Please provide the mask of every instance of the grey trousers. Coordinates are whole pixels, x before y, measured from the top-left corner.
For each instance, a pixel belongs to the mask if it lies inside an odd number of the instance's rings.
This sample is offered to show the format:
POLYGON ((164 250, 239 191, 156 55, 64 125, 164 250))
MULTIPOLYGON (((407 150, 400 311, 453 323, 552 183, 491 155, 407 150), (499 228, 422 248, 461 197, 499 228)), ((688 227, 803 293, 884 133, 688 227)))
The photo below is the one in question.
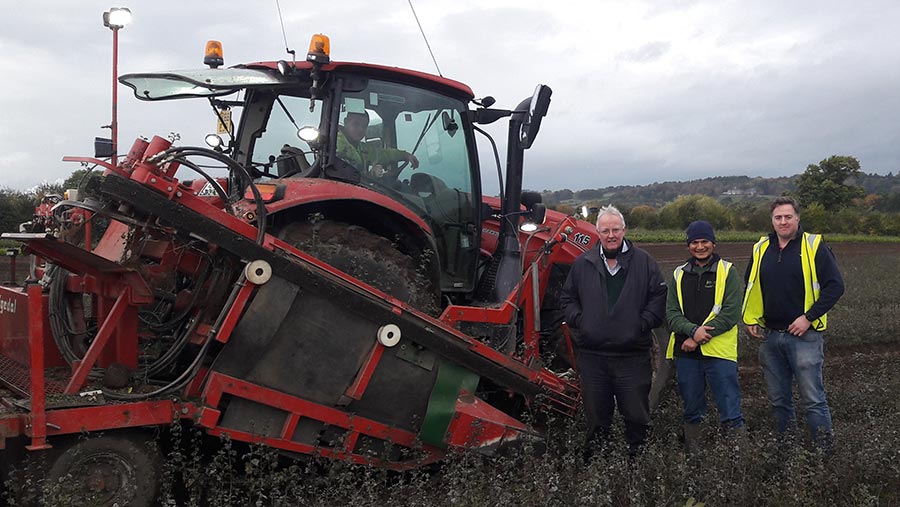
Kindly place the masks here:
POLYGON ((665 397, 666 393, 671 391, 673 386, 676 372, 675 361, 666 359, 666 351, 670 335, 666 328, 655 328, 653 332, 655 344, 654 349, 655 373, 653 377, 649 398, 649 407, 651 412, 656 410, 660 402, 665 397))

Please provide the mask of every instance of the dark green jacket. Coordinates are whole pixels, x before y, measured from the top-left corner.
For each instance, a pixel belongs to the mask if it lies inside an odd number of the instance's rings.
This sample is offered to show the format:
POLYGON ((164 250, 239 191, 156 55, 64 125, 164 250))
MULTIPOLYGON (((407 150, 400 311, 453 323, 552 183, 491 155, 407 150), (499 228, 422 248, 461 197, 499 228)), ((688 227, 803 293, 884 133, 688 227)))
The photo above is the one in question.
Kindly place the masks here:
MULTIPOLYGON (((676 356, 704 357, 699 347, 692 353, 681 352, 681 345, 690 335, 695 326, 699 326, 709 314, 714 303, 714 297, 716 273, 716 264, 720 259, 716 254, 706 266, 699 266, 693 258, 687 261, 682 280, 682 293, 685 307, 683 312, 680 307, 674 277, 668 283, 666 318, 670 329, 675 335, 675 345, 674 352, 676 356)), ((743 286, 736 269, 732 268, 728 273, 722 307, 718 315, 706 325, 714 327, 709 333, 714 337, 731 329, 740 322, 743 294, 743 286)))

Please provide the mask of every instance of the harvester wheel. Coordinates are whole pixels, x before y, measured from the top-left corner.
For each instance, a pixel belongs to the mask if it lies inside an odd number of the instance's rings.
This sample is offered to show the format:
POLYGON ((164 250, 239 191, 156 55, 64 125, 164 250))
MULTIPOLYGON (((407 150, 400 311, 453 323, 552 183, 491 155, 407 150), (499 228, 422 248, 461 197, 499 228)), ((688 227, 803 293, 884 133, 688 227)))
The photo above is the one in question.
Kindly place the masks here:
POLYGON ((398 250, 392 242, 362 227, 329 220, 321 220, 316 222, 297 222, 287 225, 281 232, 281 238, 288 243, 356 278, 431 315, 439 314, 439 296, 431 279, 420 266, 424 264, 398 250))
POLYGON ((73 500, 75 505, 148 507, 155 504, 158 492, 161 474, 161 457, 158 450, 136 434, 124 436, 101 435, 78 441, 61 452, 51 464, 46 477, 45 494, 52 502, 54 498, 73 500))

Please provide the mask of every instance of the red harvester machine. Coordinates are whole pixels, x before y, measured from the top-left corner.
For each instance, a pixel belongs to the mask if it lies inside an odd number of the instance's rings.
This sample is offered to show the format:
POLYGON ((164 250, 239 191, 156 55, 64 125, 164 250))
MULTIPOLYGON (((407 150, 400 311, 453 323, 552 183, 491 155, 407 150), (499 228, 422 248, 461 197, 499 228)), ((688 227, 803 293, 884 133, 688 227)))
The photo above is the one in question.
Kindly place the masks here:
POLYGON ((153 497, 158 471, 149 447, 137 445, 141 428, 169 426, 180 419, 236 441, 264 443, 288 455, 314 455, 405 470, 439 460, 451 449, 468 448, 491 454, 524 439, 540 438, 540 425, 526 425, 521 418, 526 410, 573 415, 580 396, 571 368, 571 349, 557 298, 573 259, 596 241, 591 225, 543 208, 537 195, 522 192, 522 161, 549 106, 551 89, 543 85, 513 110, 492 109, 493 98, 476 99, 468 86, 442 77, 392 67, 329 61, 327 37, 315 36, 306 62, 267 62, 218 69, 222 55, 209 54, 202 70, 125 75, 119 79, 145 101, 194 98, 208 101, 218 120, 219 133, 206 138, 210 147, 179 147, 162 138, 138 139, 118 167, 97 159, 70 158, 105 168, 82 187, 76 200, 61 200, 41 217, 39 232, 3 235, 21 241, 36 260, 25 287, 0 287, 0 446, 25 448, 25 456, 50 448, 49 479, 73 472, 85 488, 103 489, 110 502, 153 497), (507 166, 500 199, 482 196, 476 134, 491 138, 477 125, 509 118, 507 166), (344 120, 351 113, 365 113, 370 121, 354 160, 349 159, 344 120), (103 432, 86 442, 70 436, 103 432))

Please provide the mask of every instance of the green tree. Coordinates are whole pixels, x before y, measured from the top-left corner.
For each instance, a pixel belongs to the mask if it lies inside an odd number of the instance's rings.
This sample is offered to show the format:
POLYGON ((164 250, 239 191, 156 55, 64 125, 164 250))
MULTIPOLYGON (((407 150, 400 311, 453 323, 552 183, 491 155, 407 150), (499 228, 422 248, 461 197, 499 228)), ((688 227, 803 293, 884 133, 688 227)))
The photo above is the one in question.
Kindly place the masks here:
POLYGON ((764 202, 742 201, 738 201, 728 206, 729 218, 730 225, 733 230, 750 231, 764 231, 771 229, 771 220, 769 204, 764 202))
POLYGON ((86 180, 86 176, 91 172, 86 169, 77 169, 63 182, 62 187, 63 190, 74 189, 79 189, 81 184, 86 180))
POLYGON ((654 229, 658 228, 659 223, 657 210, 651 206, 645 205, 640 205, 632 208, 628 218, 628 225, 632 228, 639 228, 654 229))
POLYGON ((698 220, 704 220, 710 223, 716 229, 728 227, 729 223, 729 214, 726 207, 712 197, 694 194, 696 195, 682 195, 662 208, 659 213, 659 222, 662 227, 673 229, 684 229, 692 222, 698 220))
POLYGON ((839 156, 835 155, 821 161, 818 165, 810 163, 804 173, 800 175, 797 181, 797 196, 803 206, 808 206, 815 202, 821 204, 826 211, 831 212, 837 211, 850 205, 854 198, 860 198, 865 196, 864 189, 848 183, 849 179, 859 177, 861 174, 859 161, 851 156, 839 156))
POLYGON ((18 225, 32 219, 36 202, 32 196, 16 191, 4 188, 0 188, 0 232, 18 232, 18 225))
POLYGON ((837 232, 831 227, 833 218, 824 208, 822 204, 815 202, 802 211, 800 215, 801 223, 805 231, 820 233, 831 232, 837 232))

